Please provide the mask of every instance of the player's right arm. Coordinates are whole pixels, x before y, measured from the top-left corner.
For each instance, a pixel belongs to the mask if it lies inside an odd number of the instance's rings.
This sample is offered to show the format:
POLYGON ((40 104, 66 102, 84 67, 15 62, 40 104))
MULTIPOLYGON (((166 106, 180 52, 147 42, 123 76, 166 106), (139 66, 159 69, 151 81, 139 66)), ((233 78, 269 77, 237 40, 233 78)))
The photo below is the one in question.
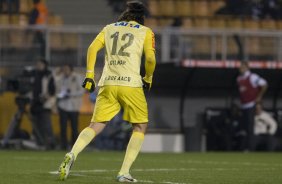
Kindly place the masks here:
POLYGON ((147 31, 144 43, 145 64, 145 77, 143 77, 144 86, 149 90, 151 87, 152 83, 153 75, 155 68, 156 63, 155 54, 155 39, 154 34, 151 29, 147 29, 149 30, 147 31))
POLYGON ((87 56, 87 63, 86 72, 86 76, 83 82, 82 86, 90 92, 93 92, 95 89, 96 85, 94 80, 95 72, 94 70, 96 61, 97 53, 104 47, 105 43, 104 32, 104 28, 97 36, 94 40, 90 45, 88 49, 87 56))

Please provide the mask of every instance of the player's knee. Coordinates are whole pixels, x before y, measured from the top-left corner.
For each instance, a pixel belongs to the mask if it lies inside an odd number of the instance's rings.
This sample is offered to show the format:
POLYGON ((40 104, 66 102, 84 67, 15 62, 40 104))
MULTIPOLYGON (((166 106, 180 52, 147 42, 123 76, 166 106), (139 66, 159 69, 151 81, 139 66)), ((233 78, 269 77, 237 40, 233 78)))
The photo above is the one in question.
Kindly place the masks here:
POLYGON ((91 124, 90 122, 89 128, 92 128, 95 132, 97 136, 102 130, 103 132, 103 130, 105 127, 107 123, 108 122, 96 123, 92 122, 91 124))
POLYGON ((148 125, 147 123, 139 123, 137 124, 132 124, 133 126, 133 131, 140 132, 144 133, 145 135, 148 125))

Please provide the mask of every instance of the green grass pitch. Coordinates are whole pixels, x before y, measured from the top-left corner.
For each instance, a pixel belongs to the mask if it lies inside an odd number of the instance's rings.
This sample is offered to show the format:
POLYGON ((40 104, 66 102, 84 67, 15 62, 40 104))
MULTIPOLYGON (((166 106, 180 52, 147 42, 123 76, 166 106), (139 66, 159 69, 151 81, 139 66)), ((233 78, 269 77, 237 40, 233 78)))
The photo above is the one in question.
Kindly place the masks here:
MULTIPOLYGON (((138 159, 133 166, 131 174, 141 183, 164 184, 282 184, 282 153, 195 153, 175 154, 167 153, 155 154, 141 153, 138 159)), ((70 176, 66 181, 59 181, 55 173, 65 153, 63 152, 38 152, 16 151, 0 151, 0 184, 59 184, 63 183, 68 184, 104 184, 117 183, 115 177, 122 163, 124 153, 120 152, 85 152, 81 153, 72 169, 70 176)))

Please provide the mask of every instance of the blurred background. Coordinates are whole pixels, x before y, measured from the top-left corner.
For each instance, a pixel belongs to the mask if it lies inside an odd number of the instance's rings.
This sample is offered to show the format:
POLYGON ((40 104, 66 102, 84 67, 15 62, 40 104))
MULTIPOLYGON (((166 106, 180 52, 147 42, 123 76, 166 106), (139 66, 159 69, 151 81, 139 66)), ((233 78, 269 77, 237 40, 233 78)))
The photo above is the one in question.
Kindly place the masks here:
MULTIPOLYGON (((147 94, 150 124, 146 140, 142 149, 149 152, 220 151, 282 151, 282 106, 281 102, 282 68, 282 0, 143 0, 149 10, 145 25, 153 29, 156 40, 156 55, 157 63, 152 90, 147 94), (240 90, 238 79, 240 62, 247 62, 252 73, 267 82, 267 90, 259 102, 260 107, 253 106, 253 124, 246 130, 240 90), (250 129, 252 129, 252 148, 243 146, 248 142, 250 129), (260 118, 260 110, 267 114, 267 119, 260 118)), ((33 149, 37 150, 56 149, 69 149, 76 137, 78 132, 88 125, 95 105, 96 92, 91 94, 80 90, 80 84, 84 78, 87 49, 95 37, 105 25, 116 21, 125 6, 126 0, 40 0, 0 0, 0 134, 3 149, 33 149), (46 101, 56 100, 49 107, 46 101), (48 83, 44 87, 45 77, 48 83), (45 91, 46 95, 40 95, 45 91)), ((97 137, 94 148, 104 150, 121 150, 125 148, 130 132, 130 126, 123 122, 120 113, 110 123, 104 133, 97 137)), ((103 51, 98 54, 96 66, 96 79, 98 80, 103 68, 103 51)), ((257 89, 262 89, 258 84, 257 89)))

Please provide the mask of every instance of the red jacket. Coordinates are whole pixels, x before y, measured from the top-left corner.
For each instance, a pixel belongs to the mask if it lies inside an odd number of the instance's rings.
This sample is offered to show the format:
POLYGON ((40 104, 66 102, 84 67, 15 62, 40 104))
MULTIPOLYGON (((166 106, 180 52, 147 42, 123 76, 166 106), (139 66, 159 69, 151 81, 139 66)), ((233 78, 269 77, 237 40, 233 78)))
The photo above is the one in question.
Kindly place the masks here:
POLYGON ((238 87, 239 85, 240 99, 242 104, 246 104, 255 101, 257 96, 259 92, 259 88, 261 87, 254 87, 251 82, 250 80, 251 74, 246 77, 238 77, 237 79, 238 87))

